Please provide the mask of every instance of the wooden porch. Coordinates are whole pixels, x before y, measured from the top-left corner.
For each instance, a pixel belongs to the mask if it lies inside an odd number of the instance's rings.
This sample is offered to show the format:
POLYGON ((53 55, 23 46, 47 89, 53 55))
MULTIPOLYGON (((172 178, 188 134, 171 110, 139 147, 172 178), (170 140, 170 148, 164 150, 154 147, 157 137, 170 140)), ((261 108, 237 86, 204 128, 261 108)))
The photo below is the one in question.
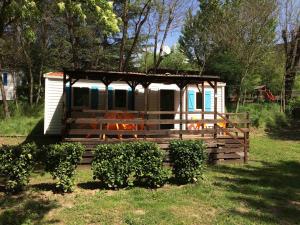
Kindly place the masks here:
MULTIPOLYGON (((83 163, 90 163, 92 158, 91 151, 97 144, 126 142, 144 140, 158 143, 162 149, 167 151, 169 142, 175 139, 199 139, 204 140, 207 145, 211 163, 247 162, 249 146, 249 113, 217 113, 217 120, 211 119, 201 119, 197 120, 193 119, 165 119, 159 118, 162 115, 174 115, 179 113, 177 112, 159 111, 155 112, 127 111, 109 111, 109 112, 98 110, 82 110, 80 111, 72 111, 71 117, 66 120, 67 128, 65 132, 65 141, 72 142, 81 142, 86 146, 88 150, 85 155, 83 163), (109 118, 105 115, 131 115, 131 120, 128 116, 127 119, 109 118), (180 125, 180 129, 160 129, 160 125, 172 125, 170 126, 180 125), (159 119, 149 119, 153 115, 157 116, 159 119)), ((211 112, 203 112, 200 116, 204 118, 214 114, 211 112)), ((194 112, 194 114, 199 116, 198 112, 194 112)))
MULTIPOLYGON (((143 140, 155 142, 159 144, 161 148, 167 151, 170 140, 179 139, 203 139, 207 145, 210 156, 210 162, 215 163, 240 162, 247 162, 248 158, 249 142, 249 113, 222 113, 217 111, 217 85, 220 78, 215 76, 179 75, 126 73, 95 71, 64 71, 64 114, 62 134, 66 142, 80 142, 87 146, 88 150, 85 155, 83 163, 90 163, 92 158, 92 150, 96 145, 106 143, 117 143, 121 142, 143 140), (67 82, 71 86, 80 79, 102 81, 106 88, 105 110, 100 110, 86 109, 76 110, 71 107, 71 94, 66 95, 65 89, 67 82), (144 89, 144 110, 140 111, 132 110, 115 110, 109 109, 108 86, 115 81, 119 81, 126 82, 131 88, 133 92, 138 85, 142 85, 144 89), (180 88, 179 111, 150 111, 148 107, 148 87, 152 83, 176 84, 180 88), (201 111, 193 112, 189 111, 186 103, 183 107, 183 94, 187 93, 189 85, 196 85, 204 93, 204 82, 208 82, 214 91, 213 99, 214 101, 214 109, 210 112, 201 111)), ((132 94, 132 102, 134 103, 135 94, 132 94)), ((168 158, 166 155, 166 163, 168 158)))

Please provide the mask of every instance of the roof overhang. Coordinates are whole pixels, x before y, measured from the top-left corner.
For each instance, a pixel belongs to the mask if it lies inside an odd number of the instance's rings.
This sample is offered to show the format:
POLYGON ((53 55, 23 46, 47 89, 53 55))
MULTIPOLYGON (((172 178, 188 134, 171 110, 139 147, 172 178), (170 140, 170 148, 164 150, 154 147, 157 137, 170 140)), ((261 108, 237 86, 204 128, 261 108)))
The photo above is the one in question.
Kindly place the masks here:
POLYGON ((44 76, 42 77, 47 78, 52 78, 63 79, 63 77, 64 73, 62 72, 49 72, 42 75, 44 76))
POLYGON ((124 72, 102 71, 91 71, 69 70, 64 70, 64 76, 67 81, 72 80, 94 80, 101 81, 105 83, 110 83, 116 81, 135 82, 140 84, 149 83, 159 83, 184 85, 191 84, 198 84, 202 82, 222 82, 219 76, 200 75, 174 74, 152 74, 129 72, 124 72))

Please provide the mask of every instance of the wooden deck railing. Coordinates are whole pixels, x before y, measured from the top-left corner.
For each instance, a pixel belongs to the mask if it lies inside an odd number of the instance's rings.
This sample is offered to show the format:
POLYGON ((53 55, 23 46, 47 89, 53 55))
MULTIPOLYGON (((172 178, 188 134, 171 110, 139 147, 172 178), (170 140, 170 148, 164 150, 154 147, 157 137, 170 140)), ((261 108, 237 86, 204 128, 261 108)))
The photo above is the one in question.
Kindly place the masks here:
POLYGON ((71 137, 97 137, 100 139, 108 141, 112 138, 124 139, 125 138, 141 138, 146 139, 167 138, 176 139, 174 138, 195 139, 231 139, 241 147, 244 151, 244 161, 247 162, 248 158, 250 122, 248 113, 218 113, 216 118, 213 112, 182 112, 182 119, 177 115, 181 112, 169 111, 124 111, 116 110, 112 111, 98 110, 74 110, 69 118, 64 121, 65 125, 65 135, 71 137), (171 124, 175 129, 161 129, 161 125, 171 124), (171 115, 174 119, 166 118, 168 119, 161 118, 161 115, 171 115), (130 118, 126 118, 126 115, 130 115, 130 118))
POLYGON ((238 137, 247 133, 249 133, 249 119, 246 113, 218 113, 217 120, 213 119, 214 112, 182 112, 183 115, 189 114, 187 118, 179 119, 174 116, 180 112, 172 111, 150 111, 146 112, 142 111, 124 111, 87 110, 73 111, 70 118, 65 119, 67 127, 66 131, 68 135, 140 135, 145 136, 177 134, 179 135, 194 134, 203 134, 210 135, 216 133, 219 135, 223 133, 238 137), (178 125, 177 129, 160 129, 160 125, 165 125, 169 124, 173 126, 178 125), (111 115, 124 115, 124 118, 106 118, 108 113, 111 115), (170 115, 175 119, 165 119, 160 117, 160 115, 170 115), (133 115, 133 119, 126 118, 126 115, 133 115), (124 125, 131 125, 128 129, 124 125), (156 118, 149 118, 152 116, 156 116, 156 118), (200 118, 193 118, 197 115, 200 118), (201 119, 203 114, 205 119, 201 119), (113 130, 112 125, 116 125, 113 130))

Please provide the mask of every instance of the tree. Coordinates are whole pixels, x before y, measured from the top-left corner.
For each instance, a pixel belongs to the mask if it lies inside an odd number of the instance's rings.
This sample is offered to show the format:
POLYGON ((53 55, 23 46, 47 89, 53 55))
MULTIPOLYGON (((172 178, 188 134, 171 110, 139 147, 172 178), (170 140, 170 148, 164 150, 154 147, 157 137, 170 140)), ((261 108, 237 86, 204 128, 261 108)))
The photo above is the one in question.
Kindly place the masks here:
POLYGON ((220 51, 224 53, 223 59, 231 57, 237 66, 239 73, 235 73, 234 81, 238 87, 237 93, 238 99, 236 109, 238 111, 242 96, 246 96, 247 90, 257 74, 255 72, 257 67, 269 51, 273 49, 275 36, 277 6, 275 1, 265 0, 236 0, 228 1, 214 0, 212 1, 200 0, 200 10, 195 16, 189 15, 187 21, 183 30, 183 34, 180 40, 181 47, 187 55, 190 60, 196 62, 201 70, 203 71, 207 62, 213 53, 220 51))
POLYGON ((300 63, 300 4, 298 1, 290 0, 282 0, 280 6, 280 16, 281 14, 280 23, 282 32, 281 35, 283 41, 285 57, 286 58, 285 63, 285 69, 284 76, 283 88, 282 95, 285 96, 281 99, 285 100, 282 102, 283 110, 285 110, 285 106, 290 100, 292 95, 292 91, 294 86, 298 68, 300 63))
POLYGON ((152 24, 151 30, 153 30, 153 39, 154 46, 153 63, 153 67, 154 71, 159 67, 163 59, 163 49, 167 38, 170 32, 180 27, 184 18, 184 16, 189 9, 189 5, 190 1, 182 0, 155 0, 152 12, 149 18, 151 21, 151 26, 152 24))
POLYGON ((227 5, 225 10, 224 19, 224 23, 220 29, 218 38, 221 45, 225 46, 231 51, 242 66, 242 73, 237 77, 239 88, 237 93, 238 97, 236 108, 238 112, 240 103, 242 99, 242 95, 246 95, 246 89, 247 81, 258 65, 263 59, 267 53, 273 49, 275 37, 277 5, 275 1, 263 0, 264 1, 252 0, 248 1, 244 0, 235 2, 233 5, 227 5))
MULTIPOLYGON (((1 40, 3 36, 6 31, 7 31, 9 27, 16 23, 19 19, 24 19, 24 20, 29 18, 35 13, 36 7, 36 1, 32 0, 4 0, 0 2, 0 38, 1 40)), ((0 77, 0 87, 1 91, 5 117, 8 118, 10 117, 10 114, 8 106, 6 99, 5 93, 2 80, 2 74, 0 77)), ((1 70, 1 66, 0 67, 0 72, 1 70)), ((1 61, 0 64, 1 65, 1 61)))
POLYGON ((120 9, 121 13, 122 23, 121 28, 122 26, 122 32, 120 50, 119 71, 127 71, 129 66, 130 61, 132 60, 132 56, 141 38, 142 29, 149 16, 152 5, 152 0, 135 0, 137 1, 122 0, 120 9), (130 38, 129 36, 130 33, 130 38))
POLYGON ((94 23, 95 23, 102 28, 102 33, 113 33, 119 31, 118 24, 118 20, 116 16, 113 12, 113 7, 112 3, 105 0, 91 0, 83 1, 77 0, 73 1, 67 0, 58 0, 57 6, 58 6, 60 12, 64 19, 64 22, 67 27, 69 38, 69 42, 71 46, 73 62, 73 66, 76 70, 82 67, 80 58, 79 54, 80 44, 81 39, 80 38, 81 35, 80 28, 86 26, 87 21, 92 18, 94 23))
MULTIPOLYGON (((197 68, 196 65, 194 65, 190 64, 185 54, 180 50, 179 46, 175 46, 171 49, 171 53, 164 57, 165 58, 161 61, 160 68, 166 69, 177 70, 193 70, 197 68)), ((140 70, 143 72, 147 72, 151 67, 151 69, 155 68, 153 58, 154 52, 150 52, 152 53, 145 53, 140 59, 139 64, 140 70)))
POLYGON ((165 69, 180 70, 195 70, 197 67, 194 65, 190 64, 185 54, 180 50, 179 46, 174 46, 172 49, 170 54, 165 57, 164 58, 162 61, 160 65, 160 67, 165 69))
POLYGON ((199 6, 200 8, 196 15, 193 15, 191 11, 188 13, 183 30, 182 29, 182 34, 179 40, 180 46, 181 48, 186 54, 191 63, 197 64, 201 74, 211 53, 216 45, 216 40, 217 40, 215 36, 222 20, 222 12, 223 2, 216 0, 209 1, 203 0, 199 0, 199 6))

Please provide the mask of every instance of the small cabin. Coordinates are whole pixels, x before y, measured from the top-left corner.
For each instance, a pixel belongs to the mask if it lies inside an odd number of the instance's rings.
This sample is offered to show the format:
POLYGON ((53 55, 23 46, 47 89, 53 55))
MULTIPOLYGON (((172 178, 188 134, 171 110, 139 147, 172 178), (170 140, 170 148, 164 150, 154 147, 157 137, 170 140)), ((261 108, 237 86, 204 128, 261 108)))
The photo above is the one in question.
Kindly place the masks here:
MULTIPOLYGON (((63 108, 63 72, 51 72, 44 75, 45 81, 45 107, 44 130, 44 134, 49 134, 60 135, 62 130, 63 108)), ((71 91, 68 83, 66 86, 66 95, 72 94, 68 107, 75 111, 101 110, 105 110, 106 98, 105 100, 106 86, 101 81, 85 80, 81 79, 72 85, 71 91)), ((143 111, 145 103, 144 94, 144 89, 142 85, 137 85, 134 92, 130 86, 124 81, 116 81, 108 85, 108 110, 115 111, 143 111)), ((187 119, 201 119, 201 111, 213 112, 214 106, 214 90, 208 82, 204 82, 203 91, 200 84, 189 85, 183 95, 183 108, 188 110, 187 119)), ((175 84, 151 83, 148 88, 148 102, 147 111, 175 111, 179 113, 180 109, 180 88, 175 84)), ((223 82, 218 82, 217 95, 217 108, 218 112, 225 113, 225 88, 226 84, 223 82)), ((152 115, 152 118, 179 119, 179 114, 171 115, 152 115)), ((152 128, 159 129, 164 129, 168 127, 171 129, 179 129, 179 124, 174 124, 173 126, 152 126, 152 128)), ((205 115, 205 119, 213 118, 213 115, 205 115)))
POLYGON ((217 76, 199 75, 180 72, 176 74, 166 73, 144 73, 122 72, 65 70, 64 72, 51 72, 44 75, 45 81, 45 101, 44 134, 49 135, 60 135, 66 142, 81 142, 90 148, 99 144, 143 140, 155 142, 166 148, 170 140, 179 139, 201 139, 206 142, 211 161, 215 163, 237 161, 246 162, 249 143, 249 113, 227 113, 225 107, 225 92, 226 84, 217 76))

